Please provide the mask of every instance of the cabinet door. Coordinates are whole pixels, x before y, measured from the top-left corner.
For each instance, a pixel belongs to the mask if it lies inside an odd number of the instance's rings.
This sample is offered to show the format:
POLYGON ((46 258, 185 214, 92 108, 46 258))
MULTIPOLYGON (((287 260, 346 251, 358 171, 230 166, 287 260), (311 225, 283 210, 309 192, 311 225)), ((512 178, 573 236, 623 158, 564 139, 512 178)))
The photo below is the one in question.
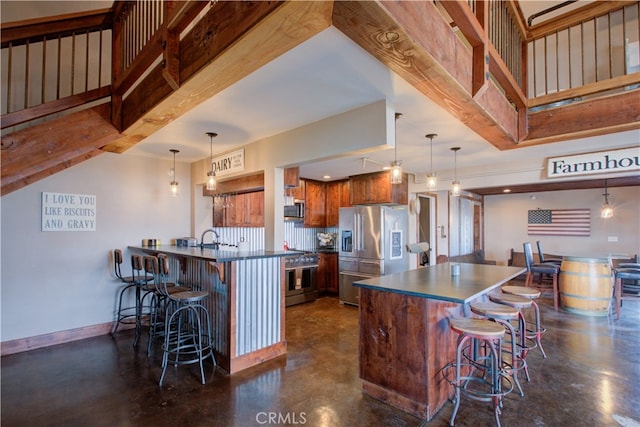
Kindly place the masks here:
POLYGON ((382 174, 370 175, 367 188, 368 192, 368 198, 371 203, 387 203, 391 202, 391 192, 390 173, 386 173, 382 174))
POLYGON ((305 180, 303 179, 299 179, 299 185, 295 187, 293 187, 289 190, 289 194, 293 196, 295 200, 300 200, 304 201, 305 199, 305 186, 305 180))
POLYGON ((341 182, 337 181, 327 183, 326 188, 326 227, 335 227, 339 225, 339 210, 341 199, 341 182))
POLYGON ((340 181, 340 200, 339 207, 347 207, 351 206, 350 184, 349 180, 344 180, 340 181))
POLYGON ((333 253, 329 254, 326 254, 325 270, 326 284, 326 291, 330 293, 338 294, 339 288, 338 256, 338 253, 333 253))
POLYGON ((325 211, 325 184, 321 182, 309 180, 305 180, 305 212, 304 225, 307 227, 324 227, 326 222, 325 211))
POLYGON ((246 194, 248 200, 246 213, 245 224, 250 227, 264 227, 264 191, 260 191, 246 194))
POLYGON ((368 189, 369 185, 369 179, 366 175, 357 176, 351 177, 350 182, 351 200, 351 204, 355 205, 360 204, 364 204, 369 203, 368 189))
POLYGON ((318 292, 323 293, 327 288, 326 280, 327 260, 327 254, 320 253, 318 256, 317 282, 318 292))
POLYGON ((224 200, 222 196, 217 196, 213 198, 214 203, 213 210, 213 227, 225 227, 225 210, 223 206, 224 204, 224 200))

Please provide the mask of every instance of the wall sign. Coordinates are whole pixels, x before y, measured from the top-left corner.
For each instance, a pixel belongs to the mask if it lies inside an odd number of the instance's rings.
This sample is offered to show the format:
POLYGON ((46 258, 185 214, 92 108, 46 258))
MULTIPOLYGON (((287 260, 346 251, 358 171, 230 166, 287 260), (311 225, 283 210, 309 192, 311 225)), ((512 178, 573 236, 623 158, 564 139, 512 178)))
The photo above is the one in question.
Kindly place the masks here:
POLYGON ((528 210, 527 235, 533 235, 566 236, 590 236, 590 224, 591 212, 587 207, 582 209, 546 209, 528 210))
POLYGON ((64 193, 42 192, 42 220, 41 231, 96 231, 96 195, 90 195, 68 194, 64 193))
POLYGON ((640 171, 640 147, 634 147, 622 149, 589 153, 570 156, 555 157, 547 159, 547 177, 552 178, 609 173, 614 172, 621 172, 640 171))
POLYGON ((391 248, 390 255, 390 259, 398 259, 403 257, 402 248, 403 250, 402 241, 402 230, 391 230, 390 234, 391 234, 390 242, 391 248))
POLYGON ((238 172, 244 171, 244 149, 240 149, 224 155, 212 158, 213 168, 217 176, 221 176, 233 173, 238 172))

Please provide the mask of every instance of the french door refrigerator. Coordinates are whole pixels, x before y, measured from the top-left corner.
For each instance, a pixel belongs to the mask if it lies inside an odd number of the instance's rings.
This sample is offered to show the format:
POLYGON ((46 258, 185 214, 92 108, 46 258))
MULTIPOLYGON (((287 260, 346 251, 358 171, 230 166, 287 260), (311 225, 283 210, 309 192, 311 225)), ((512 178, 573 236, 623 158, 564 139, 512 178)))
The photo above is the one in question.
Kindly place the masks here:
POLYGON ((344 207, 339 209, 339 269, 340 273, 339 296, 342 303, 354 305, 358 305, 358 289, 351 284, 356 281, 408 270, 409 266, 409 261, 405 246, 408 221, 408 213, 405 206, 373 206, 364 206, 344 207))

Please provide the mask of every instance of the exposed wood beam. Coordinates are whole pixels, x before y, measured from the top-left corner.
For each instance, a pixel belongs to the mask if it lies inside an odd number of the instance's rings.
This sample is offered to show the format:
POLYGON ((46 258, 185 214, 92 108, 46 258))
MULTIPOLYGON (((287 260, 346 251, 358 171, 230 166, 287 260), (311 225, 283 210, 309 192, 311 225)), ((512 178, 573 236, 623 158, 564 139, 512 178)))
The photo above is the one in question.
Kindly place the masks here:
POLYGON ((506 98, 498 91, 489 90, 477 99, 472 98, 472 53, 454 33, 435 7, 432 2, 338 2, 334 6, 333 24, 347 36, 459 120, 498 148, 503 149, 514 148, 518 135, 517 123, 518 113, 513 107, 509 113, 513 119, 504 119, 505 108, 494 109, 497 105, 503 106, 506 98))
POLYGON ((519 145, 532 145, 581 138, 631 130, 640 128, 640 88, 625 92, 556 108, 552 108, 529 114, 529 137, 519 145))
MULTIPOLYGON (((123 132, 125 137, 106 147, 107 151, 122 152, 163 127, 208 99, 329 26, 331 21, 332 2, 286 2, 281 4, 248 30, 219 51, 181 46, 181 87, 147 111, 137 111, 138 119, 123 132), (205 66, 198 65, 204 56, 205 66), (190 76, 185 80, 184 75, 190 76)), ((218 19, 217 24, 231 31, 233 22, 218 19)), ((196 46, 203 40, 192 38, 190 44, 196 46)), ((152 81, 156 81, 160 73, 152 73, 152 81)), ((203 28, 199 28, 197 34, 202 34, 203 28)), ((243 2, 220 2, 230 4, 243 2)), ((141 102, 142 97, 138 97, 137 102, 141 102)), ((243 7, 240 3, 234 7, 243 7)))
POLYGON ((110 109, 110 104, 104 104, 100 106, 78 112, 15 132, 2 138, 2 149, 1 190, 4 195, 100 154, 100 147, 111 142, 120 137, 117 131, 111 124, 109 119, 110 109))

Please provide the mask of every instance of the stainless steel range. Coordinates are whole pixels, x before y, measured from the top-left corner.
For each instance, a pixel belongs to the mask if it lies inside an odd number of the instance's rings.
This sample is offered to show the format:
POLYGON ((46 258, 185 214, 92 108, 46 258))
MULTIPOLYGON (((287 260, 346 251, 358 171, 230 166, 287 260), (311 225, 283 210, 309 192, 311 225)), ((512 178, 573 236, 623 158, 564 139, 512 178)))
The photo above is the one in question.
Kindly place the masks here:
POLYGON ((285 306, 289 306, 315 300, 318 296, 317 285, 318 254, 313 253, 301 253, 294 255, 285 257, 285 306))

